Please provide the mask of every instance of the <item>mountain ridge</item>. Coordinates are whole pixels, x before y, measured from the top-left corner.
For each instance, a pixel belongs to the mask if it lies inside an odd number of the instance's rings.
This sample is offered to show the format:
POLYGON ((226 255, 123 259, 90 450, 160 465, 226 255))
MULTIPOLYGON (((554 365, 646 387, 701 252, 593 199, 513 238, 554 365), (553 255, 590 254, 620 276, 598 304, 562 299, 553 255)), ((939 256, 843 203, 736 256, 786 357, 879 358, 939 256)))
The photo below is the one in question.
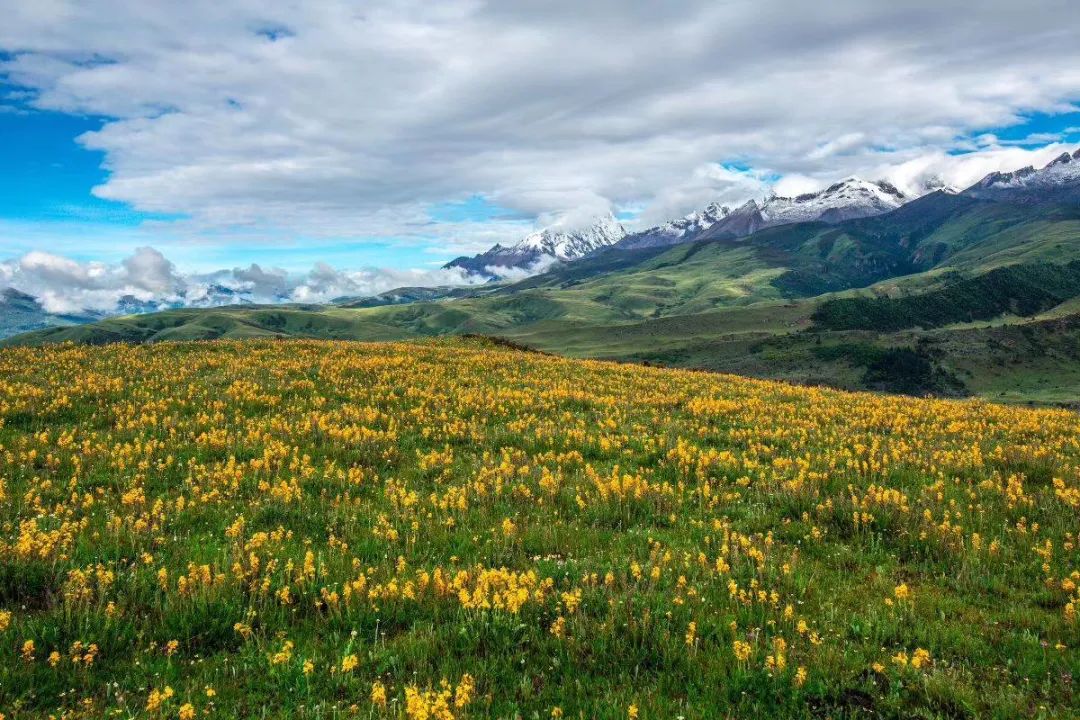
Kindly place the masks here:
POLYGON ((571 261, 612 248, 629 250, 666 246, 703 239, 730 239, 746 237, 762 229, 779 225, 818 221, 832 224, 892 212, 918 198, 937 191, 985 200, 1032 203, 1080 201, 1080 148, 1071 154, 1066 151, 1041 169, 1030 166, 1011 172, 992 172, 970 187, 963 190, 949 186, 939 179, 927 183, 923 195, 908 196, 887 180, 867 181, 851 175, 819 191, 792 196, 769 195, 760 201, 752 198, 734 209, 716 202, 681 217, 635 232, 626 232, 612 242, 599 243, 585 252, 559 255, 538 246, 534 239, 552 229, 537 230, 509 248, 498 245, 472 258, 459 257, 444 267, 458 267, 494 278, 493 267, 505 270, 540 268, 536 263, 545 255, 552 261, 571 261))
POLYGON ((444 269, 461 268, 473 274, 496 278, 501 271, 528 269, 535 268, 551 262, 572 260, 616 243, 626 235, 626 230, 610 213, 584 227, 574 228, 565 228, 555 225, 532 232, 512 246, 497 244, 485 252, 471 257, 461 256, 444 265, 444 269))
POLYGON ((1037 169, 1030 165, 1012 172, 992 172, 963 192, 970 197, 985 200, 1039 204, 1050 202, 1080 202, 1080 148, 1073 153, 1064 152, 1042 168, 1037 169))

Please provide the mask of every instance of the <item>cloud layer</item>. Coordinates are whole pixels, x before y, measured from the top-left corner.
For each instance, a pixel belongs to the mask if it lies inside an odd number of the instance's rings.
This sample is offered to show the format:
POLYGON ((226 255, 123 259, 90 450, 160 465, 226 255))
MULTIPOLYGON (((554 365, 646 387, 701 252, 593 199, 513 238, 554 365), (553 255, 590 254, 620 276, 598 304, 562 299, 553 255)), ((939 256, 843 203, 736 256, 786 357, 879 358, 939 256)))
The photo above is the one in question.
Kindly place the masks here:
POLYGON ((36 250, 16 259, 0 262, 0 289, 11 288, 35 297, 46 313, 65 314, 132 312, 183 306, 203 307, 247 302, 262 303, 300 302, 307 303, 326 303, 336 298, 374 295, 401 287, 475 284, 484 280, 458 269, 417 270, 369 269, 343 271, 319 262, 305 274, 293 275, 276 268, 265 269, 257 265, 198 274, 183 274, 157 249, 142 246, 119 264, 85 263, 36 250))
POLYGON ((1070 0, 966 3, 837 1, 828 3, 613 0, 526 2, 375 0, 368 2, 268 3, 251 0, 130 3, 123 0, 1 0, 0 47, 10 53, 0 72, 31 92, 36 107, 114 118, 81 142, 106 153, 109 180, 94 192, 146 211, 181 214, 194 230, 237 231, 351 237, 389 237, 440 244, 451 254, 520 233, 520 216, 544 218, 630 208, 643 211, 643 222, 679 215, 711 201, 738 202, 777 180, 781 190, 809 190, 851 173, 916 185, 932 175, 957 185, 983 172, 1041 161, 994 139, 968 140, 974 131, 1016 123, 1024 113, 1064 111, 1080 96, 1080 6, 1070 0), (519 220, 488 219, 478 228, 431 221, 430 206, 478 196, 517 215, 519 220), (947 154, 959 148, 978 151, 969 161, 947 154))

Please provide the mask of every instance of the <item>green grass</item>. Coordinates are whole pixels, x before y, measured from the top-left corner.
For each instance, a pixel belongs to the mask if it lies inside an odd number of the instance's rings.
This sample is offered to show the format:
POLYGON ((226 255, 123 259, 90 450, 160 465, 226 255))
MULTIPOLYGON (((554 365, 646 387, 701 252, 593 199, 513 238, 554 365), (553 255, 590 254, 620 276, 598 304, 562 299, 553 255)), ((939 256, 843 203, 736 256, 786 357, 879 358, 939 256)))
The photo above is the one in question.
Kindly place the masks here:
POLYGON ((0 349, 0 611, 11 613, 0 628, 0 711, 13 718, 96 717, 176 718, 185 702, 201 717, 403 717, 406 690, 475 678, 475 696, 452 717, 547 718, 556 706, 573 718, 656 718, 1062 718, 1079 710, 1072 679, 1080 672, 1080 627, 1065 609, 1076 593, 1061 585, 1077 568, 1074 507, 1052 480, 1080 489, 1080 422, 1075 413, 809 389, 713 374, 569 360, 458 339, 388 344, 252 339, 139 345, 19 347, 0 349), (479 568, 536 575, 519 608, 476 582, 479 568), (473 593, 438 592, 437 568, 473 593), (385 710, 369 700, 373 682, 384 683, 391 701, 385 710), (918 669, 891 658, 919 650, 930 656, 918 669), (147 701, 167 688, 173 693, 154 711, 147 701), (747 643, 749 657, 739 660, 735 642, 747 643))

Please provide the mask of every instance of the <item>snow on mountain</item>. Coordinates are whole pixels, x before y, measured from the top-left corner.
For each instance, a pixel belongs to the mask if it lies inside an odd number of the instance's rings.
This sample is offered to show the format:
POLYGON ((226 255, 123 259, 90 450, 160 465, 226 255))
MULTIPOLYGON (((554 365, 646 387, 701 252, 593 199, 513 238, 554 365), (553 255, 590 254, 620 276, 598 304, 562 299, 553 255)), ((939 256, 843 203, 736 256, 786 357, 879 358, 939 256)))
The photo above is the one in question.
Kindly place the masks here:
POLYGON ((471 273, 494 277, 513 270, 525 270, 541 267, 554 261, 566 261, 575 259, 605 247, 613 246, 626 235, 625 228, 610 214, 583 228, 573 228, 554 226, 535 231, 510 247, 497 244, 487 251, 472 257, 458 257, 443 267, 448 268, 459 267, 471 273))
POLYGON ((1080 202, 1080 148, 1072 154, 1065 152, 1041 169, 1028 166, 1012 172, 993 172, 965 191, 965 195, 980 199, 1030 203, 1047 202, 1080 202))
POLYGON ((670 245, 691 241, 726 218, 731 212, 729 208, 716 203, 712 203, 700 211, 694 212, 676 220, 669 221, 644 231, 628 235, 614 245, 622 249, 635 249, 670 245))
POLYGON ((568 260, 582 256, 594 250, 613 244, 622 238, 627 233, 622 226, 612 215, 597 220, 593 225, 580 229, 561 229, 557 227, 550 227, 530 234, 508 250, 512 252, 535 251, 544 255, 549 255, 561 260, 568 260))
POLYGON ((708 229, 720 221, 730 213, 730 209, 726 206, 722 206, 717 203, 712 203, 702 210, 691 213, 677 220, 670 221, 654 228, 654 232, 677 238, 681 238, 699 233, 704 230, 708 229))
POLYGON ((821 221, 833 223, 845 220, 883 214, 899 207, 910 199, 892 185, 884 181, 870 182, 851 177, 833 185, 819 192, 800 195, 792 198, 774 196, 767 199, 761 208, 762 217, 768 226, 813 221, 821 221))
POLYGON ((924 181, 917 195, 920 196, 927 195, 933 192, 940 191, 950 195, 956 195, 962 193, 962 188, 948 183, 939 176, 934 176, 924 181))
POLYGON ((819 221, 834 223, 845 220, 883 214, 899 207, 910 199, 892 185, 884 181, 870 182, 854 178, 849 178, 819 192, 790 197, 772 196, 762 201, 750 200, 733 210, 714 203, 702 210, 673 221, 629 235, 617 243, 616 247, 623 249, 665 246, 701 239, 739 238, 747 236, 765 227, 802 222, 819 221))
MULTIPOLYGON (((713 203, 701 210, 645 230, 629 234, 610 216, 583 230, 569 231, 554 227, 536 231, 509 248, 497 245, 487 252, 472 258, 459 258, 446 265, 493 277, 508 269, 538 269, 548 260, 569 261, 607 248, 632 249, 660 247, 703 239, 739 239, 767 227, 808 222, 834 223, 885 214, 897 209, 922 193, 908 195, 887 181, 869 181, 851 176, 820 191, 791 197, 771 196, 760 201, 751 200, 734 209, 713 203)), ((1007 173, 994 172, 961 194, 988 200, 1031 203, 1044 202, 1080 202, 1080 149, 1071 154, 1065 153, 1040 170, 1030 167, 1007 173)), ((938 191, 954 195, 961 191, 934 177, 921 189, 927 193, 938 191)))

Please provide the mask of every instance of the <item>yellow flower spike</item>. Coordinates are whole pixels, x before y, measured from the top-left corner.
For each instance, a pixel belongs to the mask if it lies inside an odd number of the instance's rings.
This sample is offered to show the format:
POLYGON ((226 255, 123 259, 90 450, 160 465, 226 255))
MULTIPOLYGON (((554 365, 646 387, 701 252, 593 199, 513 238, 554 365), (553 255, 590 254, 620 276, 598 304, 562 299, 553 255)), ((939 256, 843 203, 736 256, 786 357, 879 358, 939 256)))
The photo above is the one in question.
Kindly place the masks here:
POLYGON ((893 593, 895 598, 900 601, 911 599, 911 591, 906 583, 901 583, 895 587, 893 593))
POLYGON ((372 685, 370 695, 370 699, 373 705, 381 708, 385 708, 387 704, 387 693, 386 688, 383 683, 379 681, 375 681, 372 685))

